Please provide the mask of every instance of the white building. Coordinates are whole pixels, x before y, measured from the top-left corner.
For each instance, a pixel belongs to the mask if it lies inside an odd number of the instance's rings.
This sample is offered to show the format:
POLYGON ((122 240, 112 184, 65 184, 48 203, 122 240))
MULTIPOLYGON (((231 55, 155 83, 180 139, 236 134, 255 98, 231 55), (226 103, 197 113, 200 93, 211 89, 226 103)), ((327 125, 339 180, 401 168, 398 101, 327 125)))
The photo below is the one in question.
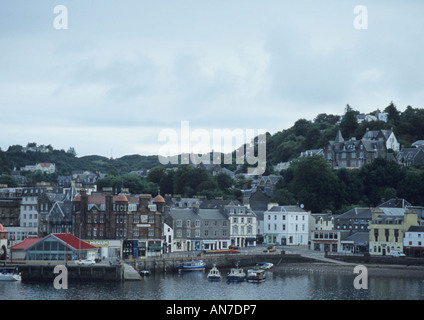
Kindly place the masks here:
POLYGON ((242 247, 256 246, 257 226, 257 219, 256 215, 249 207, 240 205, 224 205, 224 211, 229 220, 230 224, 230 235, 231 245, 242 247))
POLYGON ((293 245, 308 245, 309 235, 309 227, 310 213, 297 206, 274 206, 264 212, 264 242, 270 244, 293 245))
POLYGON ((424 226, 411 226, 405 233, 403 240, 403 245, 405 253, 406 252, 408 256, 417 257, 424 257, 424 226))
POLYGON ((38 235, 38 210, 37 206, 38 198, 39 193, 34 191, 42 191, 42 188, 26 188, 23 190, 20 211, 20 226, 26 230, 28 235, 38 235))

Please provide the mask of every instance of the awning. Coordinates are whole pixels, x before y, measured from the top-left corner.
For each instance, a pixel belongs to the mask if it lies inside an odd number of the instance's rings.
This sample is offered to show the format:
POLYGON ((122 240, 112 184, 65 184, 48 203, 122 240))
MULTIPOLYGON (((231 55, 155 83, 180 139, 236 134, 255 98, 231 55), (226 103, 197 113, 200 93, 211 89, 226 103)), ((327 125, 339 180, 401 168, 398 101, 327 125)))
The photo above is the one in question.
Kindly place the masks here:
POLYGON ((162 246, 148 246, 148 250, 153 251, 160 251, 162 250, 162 246))

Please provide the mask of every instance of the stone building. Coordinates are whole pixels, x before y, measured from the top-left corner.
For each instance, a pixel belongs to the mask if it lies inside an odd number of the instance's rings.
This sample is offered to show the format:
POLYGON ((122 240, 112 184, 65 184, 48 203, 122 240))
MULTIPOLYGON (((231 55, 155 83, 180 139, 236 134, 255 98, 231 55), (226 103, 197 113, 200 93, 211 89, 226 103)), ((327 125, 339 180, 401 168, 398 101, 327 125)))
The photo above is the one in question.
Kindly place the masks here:
POLYGON ((153 255, 161 252, 163 243, 163 227, 164 199, 159 195, 152 200, 152 196, 143 194, 138 196, 124 195, 125 194, 114 195, 110 193, 106 194, 95 194, 87 195, 83 189, 73 200, 73 233, 80 238, 90 240, 121 240, 123 243, 123 258, 131 256, 135 257, 153 255))

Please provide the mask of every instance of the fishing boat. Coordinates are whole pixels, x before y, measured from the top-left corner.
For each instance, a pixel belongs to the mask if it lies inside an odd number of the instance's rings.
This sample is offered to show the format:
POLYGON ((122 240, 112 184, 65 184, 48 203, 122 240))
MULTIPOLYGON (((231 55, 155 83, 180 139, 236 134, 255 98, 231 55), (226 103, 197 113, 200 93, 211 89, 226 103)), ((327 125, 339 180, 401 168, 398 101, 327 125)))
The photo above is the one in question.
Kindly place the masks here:
POLYGON ((7 270, 3 270, 0 274, 0 281, 21 281, 21 279, 22 279, 20 274, 15 272, 11 272, 7 270))
POLYGON ((230 271, 227 276, 227 281, 232 282, 241 282, 245 280, 246 276, 246 274, 242 268, 239 268, 238 266, 235 268, 231 268, 230 271))
POLYGON ((247 281, 250 282, 261 282, 265 280, 266 278, 266 273, 264 269, 255 268, 255 269, 248 270, 247 281))
POLYGON ((217 281, 221 280, 221 275, 219 271, 216 267, 215 264, 212 269, 209 271, 208 276, 207 275, 208 280, 213 281, 217 281))
POLYGON ((193 260, 191 261, 183 262, 182 264, 177 267, 178 272, 182 272, 199 271, 204 271, 206 266, 206 263, 202 260, 193 260))

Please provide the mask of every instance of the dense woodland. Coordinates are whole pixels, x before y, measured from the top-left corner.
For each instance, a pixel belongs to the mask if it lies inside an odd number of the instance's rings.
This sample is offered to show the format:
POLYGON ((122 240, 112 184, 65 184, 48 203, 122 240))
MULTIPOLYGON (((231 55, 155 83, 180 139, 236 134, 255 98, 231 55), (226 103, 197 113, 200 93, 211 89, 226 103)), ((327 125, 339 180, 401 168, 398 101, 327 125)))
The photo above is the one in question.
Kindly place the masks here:
MULTIPOLYGON (((406 199, 415 205, 424 205, 424 172, 422 168, 405 168, 392 161, 380 159, 357 170, 332 170, 321 157, 298 158, 301 152, 310 149, 324 148, 329 140, 333 140, 340 129, 343 137, 361 139, 366 130, 392 129, 402 146, 409 147, 415 140, 424 140, 424 109, 408 107, 402 112, 391 102, 383 111, 388 113, 388 122, 377 121, 357 123, 356 115, 360 113, 347 104, 344 116, 324 114, 319 114, 314 120, 298 119, 291 128, 272 134, 267 133, 267 163, 266 174, 281 174, 272 200, 284 204, 303 204, 307 210, 314 212, 327 212, 341 213, 355 206, 376 206, 384 199, 399 197, 406 199), (278 163, 292 161, 292 165, 288 169, 281 172, 274 172, 272 167, 278 163)), ((56 182, 58 175, 70 175, 72 171, 81 170, 106 173, 106 177, 98 180, 98 188, 111 187, 118 191, 123 187, 129 188, 131 193, 170 193, 185 196, 201 195, 211 198, 219 196, 226 198, 241 198, 243 189, 250 187, 251 180, 241 177, 233 179, 224 174, 212 175, 204 169, 181 165, 171 170, 161 165, 157 156, 131 155, 116 159, 111 159, 95 155, 80 157, 74 154, 48 146, 50 152, 22 152, 22 146, 16 145, 9 147, 7 151, 0 150, 0 184, 18 186, 11 176, 13 169, 18 170, 28 164, 43 162, 55 163, 57 172, 49 175, 28 172, 23 174, 27 177, 28 185, 34 185, 40 181, 56 182), (148 177, 141 177, 128 172, 149 169, 148 177)), ((246 166, 238 167, 234 164, 224 166, 236 172, 246 172, 246 166)))

